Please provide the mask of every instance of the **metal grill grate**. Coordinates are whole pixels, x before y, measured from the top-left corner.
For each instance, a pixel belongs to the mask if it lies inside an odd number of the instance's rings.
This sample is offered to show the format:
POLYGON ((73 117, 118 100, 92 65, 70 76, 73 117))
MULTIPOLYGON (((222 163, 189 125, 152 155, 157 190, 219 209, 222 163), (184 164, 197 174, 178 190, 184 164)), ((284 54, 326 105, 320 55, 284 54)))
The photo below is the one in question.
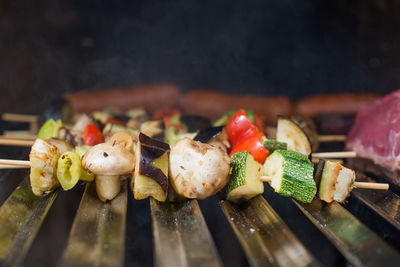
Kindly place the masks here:
MULTIPOLYGON (((221 200, 216 200, 211 203, 219 206, 240 243, 250 266, 320 266, 320 256, 315 253, 316 248, 310 249, 309 244, 298 238, 279 215, 261 195, 240 206, 221 200)), ((107 204, 98 201, 93 184, 87 184, 78 209, 60 262, 62 266, 122 266, 126 263, 124 259, 128 195, 126 184, 117 198, 107 204)), ((154 250, 154 263, 158 266, 222 266, 223 264, 215 245, 197 201, 192 200, 181 203, 160 203, 151 199, 149 208, 151 212, 154 250)), ((346 259, 353 266, 396 266, 400 260, 399 251, 377 234, 369 228, 343 206, 337 203, 327 204, 316 199, 310 204, 305 204, 292 200, 296 206, 346 259)), ((0 265, 5 266, 21 265, 59 192, 55 191, 45 197, 38 198, 32 194, 27 176, 3 204, 0 208, 0 265)), ((398 231, 400 225, 399 196, 392 191, 354 190, 353 197, 378 214, 381 221, 386 221, 398 231)), ((359 178, 367 178, 362 173, 358 173, 359 178)), ((19 175, 21 171, 16 171, 14 175, 19 175)), ((13 175, 9 175, 7 179, 12 179, 13 175)), ((226 239, 236 239, 232 236, 226 239)))

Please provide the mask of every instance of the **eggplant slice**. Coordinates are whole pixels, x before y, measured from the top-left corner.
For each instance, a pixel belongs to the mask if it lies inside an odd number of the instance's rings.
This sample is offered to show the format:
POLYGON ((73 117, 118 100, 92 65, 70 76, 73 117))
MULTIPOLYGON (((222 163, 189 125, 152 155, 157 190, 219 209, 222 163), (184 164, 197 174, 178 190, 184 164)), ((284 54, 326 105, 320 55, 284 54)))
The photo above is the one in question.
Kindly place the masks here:
POLYGON ((296 123, 288 118, 282 116, 278 116, 276 139, 278 141, 287 143, 288 150, 299 152, 308 156, 311 154, 312 150, 310 140, 306 132, 296 123))
POLYGON ((313 152, 317 152, 319 147, 318 132, 315 124, 311 118, 299 115, 295 115, 291 116, 291 118, 295 123, 299 125, 302 130, 306 133, 310 141, 312 149, 313 152))

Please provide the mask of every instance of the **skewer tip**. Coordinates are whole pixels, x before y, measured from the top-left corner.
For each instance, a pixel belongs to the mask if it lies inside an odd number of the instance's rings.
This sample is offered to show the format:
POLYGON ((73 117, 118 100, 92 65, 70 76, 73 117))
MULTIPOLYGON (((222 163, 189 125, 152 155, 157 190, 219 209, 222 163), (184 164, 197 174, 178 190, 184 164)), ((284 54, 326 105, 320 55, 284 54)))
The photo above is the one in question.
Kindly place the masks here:
POLYGON ((389 184, 387 183, 380 183, 362 182, 355 182, 354 185, 354 187, 359 188, 369 189, 384 190, 388 190, 389 188, 389 184))

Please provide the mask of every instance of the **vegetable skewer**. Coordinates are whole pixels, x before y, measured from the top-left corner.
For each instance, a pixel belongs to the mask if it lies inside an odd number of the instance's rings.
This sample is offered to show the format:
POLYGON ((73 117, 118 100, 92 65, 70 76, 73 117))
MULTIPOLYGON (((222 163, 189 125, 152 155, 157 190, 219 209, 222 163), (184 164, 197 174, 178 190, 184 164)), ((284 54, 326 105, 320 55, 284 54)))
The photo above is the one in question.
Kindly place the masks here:
MULTIPOLYGON (((360 188, 388 190, 389 184, 355 182, 355 174, 353 170, 343 167, 338 161, 331 161, 319 160, 314 177, 318 189, 319 197, 328 203, 334 201, 343 202, 349 196, 350 192, 354 187, 360 188)), ((290 119, 283 117, 279 117, 276 136, 277 140, 268 140, 263 142, 267 148, 274 149, 286 149, 282 144, 287 144, 287 149, 303 153, 307 156, 311 153, 313 161, 319 158, 333 158, 356 157, 356 153, 352 152, 344 152, 312 153, 310 139, 306 132, 296 123, 290 119)), ((276 172, 284 179, 283 171, 284 165, 277 161, 272 163, 270 158, 278 152, 276 150, 267 160, 264 166, 264 175, 258 179, 268 182, 278 191, 280 187, 272 181, 277 181, 276 172)), ((301 172, 300 167, 298 172, 301 172)))
MULTIPOLYGON (((58 166, 64 170, 53 169, 58 175, 66 177, 62 188, 67 190, 76 184, 78 176, 71 174, 81 172, 81 165, 86 169, 97 175, 97 183, 101 185, 102 177, 114 177, 112 184, 119 184, 119 174, 130 173, 135 169, 133 187, 135 198, 140 199, 150 196, 156 197, 160 201, 166 201, 167 187, 161 185, 168 183, 168 168, 172 186, 177 192, 189 198, 204 198, 216 193, 227 183, 229 178, 220 180, 212 177, 226 177, 229 170, 229 160, 225 160, 224 164, 216 163, 228 149, 225 145, 217 146, 216 151, 223 152, 220 156, 214 153, 216 157, 212 166, 208 164, 205 155, 209 145, 201 145, 187 138, 186 141, 178 141, 183 135, 178 138, 170 135, 177 133, 181 127, 177 120, 169 118, 167 122, 173 121, 174 131, 166 130, 165 134, 169 134, 168 139, 181 146, 173 146, 169 162, 157 158, 165 154, 164 158, 168 158, 169 147, 164 149, 152 141, 143 139, 136 145, 146 149, 148 156, 143 157, 141 150, 136 149, 136 165, 130 160, 123 172, 109 172, 101 168, 94 170, 100 161, 101 166, 105 165, 115 169, 122 159, 135 157, 132 153, 128 153, 119 160, 114 161, 113 157, 108 157, 112 152, 102 147, 108 142, 95 146, 98 151, 94 153, 95 148, 90 149, 90 153, 98 155, 92 159, 88 152, 81 162, 75 159, 75 152, 65 154, 60 152, 58 156, 65 155, 58 162, 58 166), (158 183, 149 183, 157 180, 152 176, 156 169, 161 168, 167 182, 158 183), (199 171, 199 177, 194 180, 182 181, 187 173, 194 173, 199 171), (214 175, 214 168, 227 165, 227 171, 220 175, 214 175), (138 171, 144 164, 148 166, 153 165, 150 173, 142 173, 138 171), (197 153, 199 157, 187 156, 190 149, 197 153), (211 175, 202 176, 205 169, 211 171, 211 175), (99 158, 103 157, 107 164, 102 164, 99 158), (162 190, 154 190, 160 185, 162 190), (158 156, 148 154, 157 152, 158 156), (180 161, 175 159, 176 156, 181 157, 180 161), (79 166, 73 163, 79 162, 79 166)), ((313 167, 307 156, 311 153, 311 147, 307 134, 288 118, 278 117, 277 137, 278 141, 272 140, 261 141, 262 135, 249 119, 244 111, 239 110, 228 119, 227 134, 232 145, 231 156, 248 151, 245 157, 233 157, 232 167, 236 166, 236 171, 232 172, 227 190, 227 200, 238 201, 249 199, 264 192, 262 182, 270 182, 277 192, 287 196, 292 196, 301 201, 308 202, 314 197, 316 190, 312 173, 313 167), (269 153, 277 149, 274 160, 268 156, 268 167, 261 167, 269 153), (262 175, 261 169, 270 169, 272 175, 262 175), (286 147, 295 151, 286 151, 286 147)), ((62 122, 53 120, 45 123, 48 128, 40 131, 50 136, 57 135, 62 126, 62 122)), ((125 140, 122 145, 132 152, 134 146, 131 135, 126 132, 120 132, 120 139, 125 140)), ((111 199, 119 192, 119 186, 110 186, 108 178, 105 186, 116 189, 108 196, 98 191, 100 198, 104 201, 111 199)), ((95 143, 102 142, 103 138, 97 128, 93 140, 85 136, 91 131, 85 126, 84 139, 91 144, 95 138, 95 143)), ((387 185, 377 184, 366 184, 354 182, 352 187, 387 189, 387 185)), ((154 121, 145 122, 147 132, 153 134, 164 133, 163 129, 148 131, 149 125, 162 126, 154 121)), ((11 163, 6 161, 0 164, 29 167, 29 163, 11 163)), ((335 154, 329 154, 313 153, 314 159, 328 156, 335 158, 335 154)), ((349 156, 355 156, 353 152, 336 153, 336 157, 349 156)), ((217 132, 211 132, 214 140, 223 131, 220 127, 217 132)), ((119 139, 113 136, 109 139, 112 148, 119 139)), ((96 127, 89 120, 85 118, 85 125, 96 127)), ((211 140, 204 140, 204 135, 199 135, 204 144, 211 140)), ((184 135, 193 138, 194 135, 184 135)))

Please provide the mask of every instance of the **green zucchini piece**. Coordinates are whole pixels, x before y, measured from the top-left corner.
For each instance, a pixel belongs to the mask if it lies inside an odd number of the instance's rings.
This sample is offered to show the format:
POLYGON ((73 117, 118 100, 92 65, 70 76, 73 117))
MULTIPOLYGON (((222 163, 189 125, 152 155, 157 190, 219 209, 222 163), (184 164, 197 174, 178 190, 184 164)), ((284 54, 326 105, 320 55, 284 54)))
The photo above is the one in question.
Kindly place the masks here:
POLYGON ((355 179, 355 172, 352 170, 343 166, 339 163, 331 161, 325 161, 322 172, 320 176, 320 183, 318 195, 320 199, 328 203, 335 201, 339 202, 343 202, 349 195, 352 190, 355 179))
POLYGON ((311 202, 316 193, 317 189, 313 177, 313 172, 314 168, 313 165, 305 155, 298 152, 287 150, 276 150, 265 161, 263 168, 264 175, 271 177, 271 185, 275 190, 278 193, 284 196, 290 196, 302 202, 308 203, 311 202))
POLYGON ((100 123, 105 124, 105 122, 106 122, 108 118, 112 117, 110 113, 102 111, 96 111, 92 113, 92 117, 96 120, 102 122, 100 123))
POLYGON ((263 144, 270 153, 272 153, 276 150, 287 150, 287 143, 276 141, 278 140, 266 139, 263 144))
MULTIPOLYGON (((85 170, 82 167, 80 179, 81 180, 90 182, 94 180, 95 176, 93 173, 90 173, 85 170)), ((75 149, 75 151, 78 155, 81 160, 82 160, 83 155, 92 147, 89 146, 76 146, 75 149)))
POLYGON ((170 146, 174 145, 178 140, 178 135, 179 135, 177 127, 171 126, 165 130, 165 139, 166 143, 170 144, 170 146))
POLYGON ((51 118, 46 121, 39 130, 38 134, 38 138, 40 138, 46 140, 53 138, 58 138, 59 136, 59 132, 63 125, 61 121, 62 120, 59 120, 55 121, 55 120, 51 118))
POLYGON ((103 135, 107 135, 112 136, 112 134, 119 132, 127 132, 133 135, 134 136, 138 136, 139 132, 138 130, 132 128, 117 124, 111 123, 107 123, 104 128, 103 131, 103 135))
POLYGON ((297 124, 291 120, 285 117, 279 116, 278 118, 276 138, 277 141, 283 142, 287 143, 287 149, 290 150, 299 152, 308 156, 312 153, 310 140, 308 136, 304 130, 297 124))
POLYGON ((70 190, 76 185, 79 180, 81 176, 82 165, 81 164, 81 160, 79 156, 76 152, 72 151, 68 151, 61 155, 58 161, 57 174, 57 178, 61 185, 64 190, 70 190))
POLYGON ((262 165, 255 161, 249 152, 245 151, 241 152, 238 152, 232 155, 230 180, 226 190, 226 196, 227 200, 234 202, 239 202, 243 200, 248 200, 258 195, 263 193, 264 189, 263 182, 259 178, 261 174, 262 165))

